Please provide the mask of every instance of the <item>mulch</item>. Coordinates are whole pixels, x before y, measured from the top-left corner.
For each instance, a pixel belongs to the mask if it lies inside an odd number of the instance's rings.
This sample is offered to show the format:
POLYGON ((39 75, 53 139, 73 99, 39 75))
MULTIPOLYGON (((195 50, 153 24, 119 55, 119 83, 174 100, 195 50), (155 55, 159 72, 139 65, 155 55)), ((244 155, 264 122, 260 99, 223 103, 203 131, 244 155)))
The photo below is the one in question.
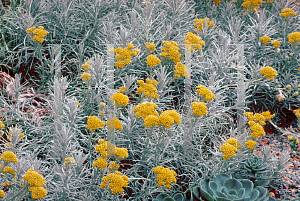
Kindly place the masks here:
POLYGON ((280 153, 284 150, 288 150, 290 153, 290 158, 288 164, 282 174, 283 177, 280 179, 278 183, 270 185, 268 188, 268 192, 275 198, 283 200, 294 199, 300 200, 300 151, 295 151, 290 147, 290 143, 287 136, 282 135, 282 133, 275 131, 275 132, 266 134, 256 147, 254 151, 259 151, 261 147, 268 144, 278 157, 280 157, 280 153))

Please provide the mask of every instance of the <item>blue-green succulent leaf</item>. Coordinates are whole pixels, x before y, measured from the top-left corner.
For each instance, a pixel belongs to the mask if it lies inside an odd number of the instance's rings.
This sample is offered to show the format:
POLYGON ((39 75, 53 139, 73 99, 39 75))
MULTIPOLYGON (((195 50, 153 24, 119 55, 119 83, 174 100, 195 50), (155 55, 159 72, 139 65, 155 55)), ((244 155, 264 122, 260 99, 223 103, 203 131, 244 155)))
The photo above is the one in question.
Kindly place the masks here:
POLYGON ((195 196, 195 198, 200 200, 201 195, 200 197, 201 192, 200 194, 200 188, 197 186, 193 188, 193 193, 192 191, 194 198, 195 196))
POLYGON ((259 191, 259 194, 257 198, 256 197, 256 201, 259 201, 266 196, 267 192, 268 191, 264 188, 260 186, 256 187, 255 189, 259 191))
POLYGON ((235 195, 230 195, 229 194, 228 199, 233 200, 237 199, 239 198, 235 195))
POLYGON ((211 196, 214 196, 209 194, 207 189, 208 185, 208 181, 206 180, 201 180, 200 183, 201 187, 200 185, 200 191, 202 196, 209 201, 214 201, 213 197, 211 196))
POLYGON ((217 190, 216 192, 215 192, 217 197, 220 197, 227 198, 226 194, 223 193, 217 190))
POLYGON ((239 189, 243 187, 242 184, 242 183, 235 179, 227 179, 224 183, 224 187, 228 188, 226 189, 228 190, 232 190, 230 189, 238 191, 239 189))
POLYGON ((244 197, 245 193, 245 189, 243 188, 242 188, 238 190, 238 198, 240 198, 244 197))
POLYGON ((219 192, 220 191, 222 186, 223 186, 225 181, 228 179, 232 178, 231 175, 223 174, 218 174, 214 176, 213 181, 217 183, 218 187, 219 192))
POLYGON ((236 195, 237 196, 238 195, 237 191, 236 191, 232 189, 228 191, 228 194, 231 195, 236 195))
POLYGON ((228 190, 224 187, 222 187, 221 190, 222 193, 227 194, 228 192, 228 190))
POLYGON ((172 198, 170 197, 166 197, 168 198, 163 199, 163 201, 176 201, 172 198))
POLYGON ((245 192, 244 197, 248 197, 250 194, 253 188, 253 184, 250 180, 246 179, 240 179, 239 181, 242 183, 243 187, 245 190, 245 192))
POLYGON ((181 194, 183 193, 177 193, 173 195, 173 199, 176 201, 184 201, 185 199, 183 195, 181 194))
POLYGON ((163 201, 165 198, 170 197, 168 194, 162 193, 155 198, 159 201, 163 201))
POLYGON ((212 181, 210 181, 209 184, 209 188, 212 192, 213 193, 209 192, 211 195, 215 193, 214 192, 218 190, 218 187, 216 182, 212 181))
POLYGON ((250 194, 250 200, 253 201, 258 197, 259 193, 259 192, 257 189, 253 189, 250 194))
POLYGON ((216 201, 231 201, 233 200, 226 198, 218 197, 217 196, 216 201))
POLYGON ((255 181, 254 186, 255 187, 262 186, 260 187, 265 187, 269 184, 269 180, 263 179, 259 179, 255 181))
MULTIPOLYGON (((192 191, 189 189, 185 191, 184 194, 185 201, 193 201, 193 198, 192 191)), ((200 188, 199 190, 199 195, 197 199, 201 200, 200 199, 200 188)))

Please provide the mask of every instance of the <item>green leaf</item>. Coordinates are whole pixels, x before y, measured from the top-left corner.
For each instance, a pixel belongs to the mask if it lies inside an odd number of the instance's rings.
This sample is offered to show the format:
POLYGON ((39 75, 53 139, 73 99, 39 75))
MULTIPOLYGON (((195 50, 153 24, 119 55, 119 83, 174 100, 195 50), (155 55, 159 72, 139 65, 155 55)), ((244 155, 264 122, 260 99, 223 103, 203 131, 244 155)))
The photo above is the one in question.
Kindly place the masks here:
POLYGON ((218 197, 217 196, 216 201, 233 201, 231 199, 218 197))
POLYGON ((159 195, 158 195, 156 199, 159 201, 163 201, 165 198, 170 197, 168 194, 162 193, 159 195))
POLYGON ((243 187, 242 184, 242 183, 235 179, 227 179, 224 183, 224 187, 228 188, 226 189, 228 190, 232 190, 230 189, 238 191, 239 189, 243 187))
POLYGON ((235 195, 230 195, 229 194, 228 199, 233 200, 237 199, 239 198, 235 195))
POLYGON ((267 192, 268 191, 264 188, 260 186, 259 186, 254 189, 258 190, 259 194, 256 200, 259 201, 266 196, 267 192))
POLYGON ((250 194, 253 188, 253 184, 250 180, 246 179, 240 179, 242 180, 238 180, 242 183, 244 190, 245 188, 245 192, 244 197, 248 197, 250 194))
POLYGON ((181 194, 183 193, 175 193, 177 194, 173 195, 173 199, 176 201, 184 201, 185 200, 183 195, 181 194))
MULTIPOLYGON (((188 190, 184 192, 184 197, 186 201, 193 201, 193 197, 192 193, 190 189, 188 189, 188 190)), ((199 192, 200 194, 200 190, 199 188, 199 192)), ((199 196, 200 198, 200 195, 199 196)))
POLYGON ((254 186, 255 187, 262 186, 260 187, 265 187, 269 184, 269 180, 263 179, 259 179, 255 181, 254 186))
POLYGON ((228 194, 231 195, 236 195, 237 196, 238 195, 237 191, 231 189, 231 190, 228 191, 228 194))
POLYGON ((176 201, 172 198, 170 197, 166 197, 168 198, 163 199, 163 201, 176 201))
POLYGON ((219 197, 227 198, 226 194, 223 193, 219 191, 216 191, 216 196, 219 197))
POLYGON ((259 194, 259 191, 255 189, 253 189, 250 194, 250 199, 251 201, 256 199, 259 194))
POLYGON ((218 189, 217 183, 213 181, 211 181, 209 182, 209 186, 208 190, 210 191, 207 191, 211 194, 209 195, 214 195, 215 193, 218 189))
POLYGON ((240 188, 242 189, 239 189, 238 194, 238 198, 240 198, 244 197, 245 193, 245 189, 244 188, 240 188))
POLYGON ((212 196, 214 195, 210 195, 208 192, 208 180, 201 180, 200 183, 200 188, 201 196, 210 201, 213 201, 214 200, 212 196))
POLYGON ((222 187, 221 190, 222 193, 227 194, 228 192, 228 190, 224 187, 222 187))
POLYGON ((224 183, 227 179, 231 179, 232 177, 230 175, 224 174, 218 174, 214 176, 213 181, 217 183, 218 187, 219 192, 220 191, 222 187, 224 184, 224 183))

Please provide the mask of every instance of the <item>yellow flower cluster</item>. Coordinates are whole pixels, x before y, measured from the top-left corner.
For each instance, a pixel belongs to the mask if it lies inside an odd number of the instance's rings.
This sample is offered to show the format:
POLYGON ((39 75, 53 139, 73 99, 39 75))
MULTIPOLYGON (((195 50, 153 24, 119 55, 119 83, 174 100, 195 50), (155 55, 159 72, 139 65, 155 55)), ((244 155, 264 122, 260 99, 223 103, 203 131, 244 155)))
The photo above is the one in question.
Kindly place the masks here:
POLYGON ((237 149, 242 148, 242 147, 241 143, 236 139, 234 138, 230 138, 225 142, 230 144, 233 145, 236 149, 236 151, 239 151, 237 149))
POLYGON ((1 120, 0 122, 0 129, 4 128, 5 126, 3 122, 1 120))
POLYGON ((85 73, 82 74, 81 77, 82 80, 85 81, 89 80, 91 76, 91 74, 85 72, 85 73))
POLYGON ((160 54, 161 57, 166 58, 168 55, 170 59, 175 63, 180 62, 181 54, 179 52, 180 48, 179 47, 175 41, 163 41, 163 42, 164 47, 160 50, 164 51, 160 54))
POLYGON ((65 158, 65 163, 64 161, 65 165, 74 164, 75 164, 75 161, 73 157, 69 157, 65 158))
POLYGON ((267 36, 262 36, 262 38, 261 36, 259 40, 263 42, 264 44, 268 44, 269 42, 270 40, 271 42, 271 38, 267 36))
POLYGON ((224 152, 223 157, 224 159, 228 159, 232 158, 235 154, 237 150, 236 147, 226 142, 218 149, 222 152, 224 152))
POLYGON ((18 161, 17 157, 13 152, 9 151, 4 151, 6 152, 3 152, 0 158, 2 161, 3 159, 3 161, 8 163, 9 162, 18 163, 18 161))
POLYGON ((119 148, 107 141, 105 141, 101 139, 102 140, 98 140, 99 145, 96 145, 95 150, 96 152, 100 152, 101 156, 104 157, 111 156, 115 156, 119 158, 119 159, 123 159, 128 157, 129 156, 128 151, 126 148, 119 148), (112 148, 113 153, 107 153, 107 152, 109 148, 112 148))
POLYGON ((254 142, 256 141, 250 140, 246 142, 245 141, 245 145, 246 145, 248 149, 253 150, 254 146, 258 143, 254 142))
POLYGON ((254 132, 250 134, 252 135, 251 136, 255 138, 259 138, 261 136, 265 136, 265 133, 264 129, 260 123, 257 123, 253 121, 249 121, 248 124, 250 125, 250 129, 254 132))
POLYGON ((215 0, 214 3, 214 4, 218 4, 222 2, 222 0, 215 0))
POLYGON ((146 42, 145 45, 148 50, 150 50, 150 53, 156 50, 156 47, 154 43, 150 43, 146 42))
POLYGON ((125 86, 122 86, 119 88, 119 92, 123 94, 127 91, 126 87, 125 86))
POLYGON ((144 119, 144 121, 146 117, 150 115, 152 115, 158 117, 159 115, 157 111, 154 110, 159 108, 158 107, 155 103, 145 102, 147 103, 142 103, 134 107, 133 112, 136 112, 135 116, 138 117, 140 117, 144 119))
POLYGON ((258 113, 255 113, 253 116, 253 112, 245 112, 245 115, 249 121, 255 121, 261 125, 266 125, 265 121, 268 120, 269 120, 275 116, 275 114, 271 115, 272 114, 268 111, 266 111, 260 114, 258 113))
POLYGON ((88 116, 87 124, 86 128, 88 129, 92 129, 94 132, 97 128, 98 129, 105 126, 104 122, 100 120, 97 116, 88 116))
POLYGON ((114 102, 117 102, 117 106, 127 106, 129 102, 129 100, 128 96, 125 95, 121 93, 114 93, 116 94, 112 94, 114 95, 110 97, 110 100, 114 102))
POLYGON ((30 192, 31 190, 32 194, 32 198, 35 199, 41 199, 45 196, 46 196, 48 192, 43 187, 37 186, 39 187, 33 186, 32 185, 29 189, 30 192))
POLYGON ((195 114, 199 116, 206 115, 208 114, 207 107, 206 108, 206 103, 202 102, 192 102, 192 106, 191 108, 193 111, 192 115, 193 114, 195 114))
POLYGON ((44 41, 44 37, 49 34, 49 32, 43 29, 45 28, 43 26, 39 26, 38 29, 36 27, 32 27, 28 29, 27 28, 27 33, 29 34, 33 33, 35 35, 33 39, 35 41, 39 41, 37 42, 43 43, 44 41))
POLYGON ((215 27, 215 26, 214 22, 210 21, 210 19, 208 18, 204 18, 202 19, 196 19, 193 21, 194 25, 196 28, 196 30, 202 31, 205 24, 205 21, 207 21, 206 24, 207 22, 207 27, 215 27))
POLYGON ((2 172, 4 174, 9 173, 13 175, 15 175, 16 174, 14 170, 10 167, 9 166, 5 166, 4 169, 2 164, 1 166, 0 164, 0 170, 3 168, 2 172))
POLYGON ((138 88, 136 93, 144 93, 145 96, 150 98, 151 99, 155 98, 158 99, 159 97, 159 95, 157 93, 157 89, 156 87, 158 83, 156 80, 151 80, 147 78, 146 80, 146 84, 143 80, 138 80, 137 82, 140 86, 138 88))
POLYGON ((160 124, 158 117, 154 115, 148 115, 144 120, 144 124, 142 124, 146 127, 153 127, 155 124, 155 126, 159 126, 160 124))
POLYGON ((91 62, 89 61, 87 62, 82 65, 82 69, 86 71, 90 68, 91 62))
POLYGON ((106 124, 109 129, 115 129, 122 130, 123 128, 119 119, 115 118, 113 119, 111 119, 107 121, 106 120, 106 124))
POLYGON ((175 178, 177 175, 175 171, 167 168, 165 168, 161 166, 158 166, 154 168, 153 171, 156 175, 157 183, 158 186, 162 186, 165 185, 165 188, 171 188, 171 185, 170 185, 172 182, 175 183, 177 182, 177 179, 175 178))
POLYGON ((97 157, 97 160, 93 162, 93 167, 97 167, 101 169, 102 170, 104 170, 108 163, 107 164, 107 159, 102 157, 97 157))
POLYGON ((124 193, 124 189, 122 188, 126 188, 128 185, 129 180, 127 176, 122 174, 121 172, 116 171, 115 173, 111 173, 106 176, 105 175, 102 179, 103 182, 100 184, 100 188, 105 188, 107 185, 108 184, 108 186, 111 190, 113 194, 120 193, 124 193), (107 183, 109 182, 109 184, 107 183))
POLYGON ((0 197, 2 198, 6 196, 5 192, 2 190, 0 190, 0 197))
POLYGON ((287 17, 292 16, 296 16, 296 14, 293 9, 287 8, 285 9, 283 9, 280 14, 280 16, 287 18, 287 17))
POLYGON ((32 198, 35 199, 40 199, 47 195, 48 192, 42 186, 46 184, 44 177, 37 172, 32 169, 29 169, 25 174, 23 177, 23 178, 28 181, 26 182, 32 186, 28 190, 32 192, 32 198))
POLYGON ((205 42, 201 40, 201 38, 200 37, 196 35, 191 32, 187 32, 185 39, 186 39, 185 43, 183 44, 191 44, 191 48, 190 51, 193 52, 193 48, 198 49, 196 50, 200 50, 203 47, 201 46, 205 46, 205 42))
POLYGON ((115 160, 114 162, 113 160, 109 165, 109 170, 112 171, 113 170, 114 171, 119 169, 120 165, 116 164, 115 160))
POLYGON ((18 139, 20 139, 25 136, 25 134, 20 132, 22 131, 18 128, 11 128, 11 130, 9 130, 9 135, 7 137, 8 141, 11 141, 13 137, 12 132, 12 131, 16 131, 15 130, 19 132, 19 136, 18 139))
POLYGON ((215 95, 207 88, 200 85, 198 86, 197 87, 196 91, 200 96, 204 96, 206 101, 208 101, 208 102, 213 99, 215 99, 215 95))
POLYGON ((115 66, 118 67, 123 68, 127 65, 131 63, 131 60, 132 56, 136 56, 139 51, 139 49, 136 49, 132 50, 134 47, 134 45, 129 43, 125 45, 127 45, 127 48, 118 47, 117 49, 114 49, 114 53, 116 53, 118 54, 115 58, 119 61, 115 62, 115 66))
POLYGON ((152 55, 147 56, 147 62, 146 60, 147 65, 152 66, 150 67, 154 67, 154 66, 161 63, 161 60, 154 55, 150 54, 152 55))
POLYGON ((293 110, 294 114, 298 117, 300 117, 300 109, 296 109, 298 110, 293 110))
POLYGON ((244 4, 243 2, 242 7, 247 8, 248 12, 250 9, 250 7, 252 11, 256 11, 258 7, 262 2, 262 0, 244 0, 244 4))
POLYGON ((162 112, 158 118, 160 126, 161 125, 163 125, 167 127, 165 128, 170 128, 170 125, 176 123, 176 124, 180 124, 181 122, 181 115, 179 114, 174 110, 166 110, 162 112))
POLYGON ((281 43, 277 40, 276 40, 272 42, 271 41, 271 46, 272 44, 274 48, 278 48, 279 47, 281 43))
POLYGON ((264 77, 270 79, 272 81, 274 80, 274 76, 277 76, 278 74, 276 70, 269 66, 265 67, 261 69, 260 74, 264 75, 264 77))
POLYGON ((173 67, 175 67, 174 72, 174 77, 179 78, 180 78, 180 75, 182 75, 182 77, 187 77, 189 76, 189 72, 187 68, 186 70, 186 66, 180 62, 177 62, 175 66, 173 67))
POLYGON ((99 105, 100 108, 104 108, 105 107, 105 103, 101 102, 99 105))
POLYGON ((292 33, 291 33, 287 36, 289 41, 289 43, 300 42, 300 32, 294 32, 292 33))

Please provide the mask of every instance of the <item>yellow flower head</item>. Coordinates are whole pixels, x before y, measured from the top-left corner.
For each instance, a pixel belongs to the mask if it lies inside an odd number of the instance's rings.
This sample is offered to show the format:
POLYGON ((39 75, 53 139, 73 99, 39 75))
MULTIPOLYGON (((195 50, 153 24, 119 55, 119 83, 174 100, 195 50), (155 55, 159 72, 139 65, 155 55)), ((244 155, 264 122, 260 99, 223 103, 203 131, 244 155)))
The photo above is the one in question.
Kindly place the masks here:
POLYGON ((93 167, 97 167, 101 169, 102 170, 104 170, 108 163, 107 164, 107 159, 106 158, 98 157, 97 156, 97 160, 93 162, 93 167))
POLYGON ((273 114, 271 115, 270 111, 264 111, 266 112, 262 112, 261 115, 263 115, 265 118, 265 120, 269 120, 275 116, 275 114, 273 114))
POLYGON ((99 105, 100 108, 104 108, 105 107, 105 103, 101 102, 99 105))
POLYGON ((87 124, 86 128, 88 129, 92 129, 94 132, 97 128, 98 129, 105 126, 104 122, 100 120, 97 116, 88 116, 87 124))
MULTIPOLYGON (((6 174, 7 173, 11 173, 9 174, 15 175, 16 174, 14 170, 10 167, 9 166, 5 166, 2 171, 2 173, 6 174)), ((1 168, 1 166, 4 166, 2 165, 0 165, 0 170, 1 168)))
POLYGON ((271 46, 272 44, 274 48, 278 48, 279 47, 281 43, 277 40, 276 40, 272 42, 271 41, 271 46))
POLYGON ((213 99, 215 99, 215 96, 208 88, 204 87, 200 87, 198 86, 196 90, 196 91, 200 96, 204 96, 206 101, 208 101, 208 102, 213 99))
POLYGON ((17 157, 13 152, 9 151, 4 151, 6 152, 3 152, 0 159, 6 162, 9 162, 18 163, 18 161, 17 157))
POLYGON ((162 186, 165 185, 165 188, 171 188, 171 184, 172 182, 175 183, 177 182, 177 179, 175 178, 177 175, 175 171, 167 168, 165 168, 161 166, 158 166, 154 168, 153 171, 156 175, 157 183, 158 186, 162 186))
POLYGON ((179 78, 180 78, 180 75, 185 78, 185 77, 189 77, 189 72, 185 65, 180 62, 177 62, 175 66, 173 67, 175 68, 174 71, 174 77, 179 78))
POLYGON ((125 86, 121 86, 119 89, 119 92, 124 94, 127 90, 125 86))
POLYGON ((161 125, 159 124, 159 120, 157 116, 153 115, 148 115, 144 120, 144 124, 142 124, 146 127, 153 127, 153 125, 157 126, 161 125))
POLYGON ((298 117, 300 117, 300 109, 295 109, 297 110, 293 110, 294 114, 298 117))
POLYGON ((46 182, 44 178, 44 177, 37 172, 32 169, 29 169, 25 174, 23 177, 26 181, 27 179, 27 183, 33 186, 39 187, 45 185, 46 183, 46 182))
POLYGON ((32 28, 28 28, 26 32, 29 34, 33 33, 31 32, 33 31, 37 28, 35 27, 30 27, 32 28))
POLYGON ((215 26, 214 22, 210 21, 210 19, 208 18, 205 18, 201 19, 195 19, 193 23, 194 23, 194 25, 196 28, 196 30, 203 31, 203 29, 205 26, 206 24, 208 29, 208 27, 214 27, 215 27, 215 26))
POLYGON ((261 37, 260 38, 260 42, 261 40, 264 44, 268 44, 269 42, 270 40, 271 42, 271 38, 267 36, 263 36, 261 37))
POLYGON ((150 52, 150 53, 156 50, 156 47, 154 43, 147 43, 149 42, 145 43, 146 48, 151 51, 150 52))
POLYGON ((260 124, 253 121, 249 121, 248 124, 250 125, 250 129, 254 132, 250 135, 255 138, 259 138, 261 136, 265 136, 265 132, 263 127, 260 124))
POLYGON ((95 150, 96 152, 100 152, 102 157, 112 156, 114 155, 116 146, 111 143, 107 141, 101 140, 98 141, 98 143, 100 144, 95 146, 95 150), (108 151, 111 151, 109 154, 108 151))
MULTIPOLYGON (((294 136, 290 135, 288 136, 288 140, 292 139, 294 143, 295 138, 294 140, 294 136)), ((300 143, 299 142, 298 138, 296 138, 296 144, 300 143)))
POLYGON ((113 161, 109 164, 109 170, 112 171, 112 170, 115 171, 119 169, 120 167, 121 166, 115 163, 117 162, 113 161))
POLYGON ((66 158, 65 159, 65 165, 74 164, 75 164, 75 161, 73 157, 68 157, 66 158))
POLYGON ((253 150, 254 146, 258 143, 254 142, 256 141, 250 140, 246 142, 245 141, 245 145, 246 145, 248 149, 253 150))
POLYGON ((236 148, 236 152, 238 148, 242 148, 242 145, 241 144, 237 139, 233 138, 229 138, 226 142, 232 145, 236 148))
POLYGON ((163 41, 164 48, 163 46, 162 49, 162 53, 160 55, 161 57, 166 58, 168 55, 170 59, 175 63, 180 62, 181 54, 179 52, 180 48, 179 47, 175 41, 163 41))
POLYGON ((206 115, 208 114, 207 107, 206 108, 206 103, 202 102, 193 102, 192 105, 191 110, 192 108, 193 112, 192 114, 195 114, 199 116, 206 115))
POLYGON ((115 157, 116 155, 119 159, 123 159, 128 158, 129 154, 127 149, 125 148, 120 148, 116 147, 115 150, 115 157))
POLYGON ((205 42, 201 40, 201 38, 200 37, 196 35, 191 32, 187 32, 185 39, 186 38, 185 44, 191 44, 191 47, 190 51, 193 52, 193 48, 197 48, 195 49, 199 50, 203 47, 201 46, 205 46, 205 42))
POLYGON ((6 196, 5 192, 2 190, 0 190, 0 197, 2 198, 6 196))
POLYGON ((296 16, 296 14, 293 9, 287 8, 285 9, 283 9, 280 14, 280 16, 287 18, 287 17, 292 16, 296 16))
POLYGON ((146 80, 146 84, 143 80, 139 80, 136 82, 140 85, 139 88, 138 88, 136 93, 141 94, 139 93, 143 93, 145 96, 150 98, 151 99, 155 98, 158 99, 159 97, 159 95, 157 93, 157 88, 154 86, 158 86, 156 85, 158 84, 156 80, 151 80, 147 78, 146 80))
POLYGON ((123 128, 119 119, 115 118, 113 119, 111 119, 107 121, 106 120, 106 124, 109 129, 115 129, 122 130, 123 128))
POLYGON ((262 0, 244 0, 244 4, 243 2, 242 7, 247 8, 247 11, 250 11, 250 7, 253 12, 257 10, 258 6, 262 3, 262 0))
POLYGON ((158 107, 155 103, 145 102, 147 103, 142 103, 134 107, 133 112, 137 113, 135 115, 136 117, 140 117, 144 119, 145 120, 147 116, 152 115, 158 117, 159 115, 157 111, 154 110, 159 108, 158 107))
POLYGON ((108 183, 108 188, 110 188, 113 194, 120 193, 120 194, 124 193, 124 189, 122 188, 126 188, 128 185, 129 180, 127 176, 121 174, 123 173, 116 171, 115 173, 111 173, 106 176, 105 175, 102 179, 102 183, 100 184, 100 188, 105 188, 107 185, 108 183))
POLYGON ((82 65, 82 69, 86 71, 90 68, 91 62, 89 61, 87 62, 82 65))
POLYGON ((147 56, 147 62, 146 60, 147 65, 152 66, 152 67, 156 66, 156 65, 161 63, 161 60, 154 55, 150 54, 152 55, 147 56))
POLYGON ((114 95, 110 97, 110 100, 114 102, 115 101, 118 105, 119 106, 127 106, 129 102, 129 100, 128 96, 125 95, 121 93, 114 93, 116 94, 112 94, 114 95))
POLYGON ((105 111, 100 111, 99 114, 100 116, 104 116, 105 115, 105 111))
POLYGON ((274 80, 274 76, 277 76, 278 74, 276 70, 269 66, 265 67, 261 69, 260 74, 264 75, 264 77, 270 79, 272 81, 274 80))
POLYGON ((82 74, 81 77, 83 81, 86 81, 90 79, 91 75, 91 74, 85 72, 85 73, 82 74))
POLYGON ((31 198, 36 199, 41 199, 45 197, 47 194, 49 192, 42 187, 38 186, 39 187, 33 186, 32 185, 29 189, 30 192, 31 190, 32 196, 31 198))
POLYGON ((289 43, 300 42, 300 32, 294 32, 292 33, 291 33, 287 36, 289 41, 289 43))
POLYGON ((223 157, 225 159, 229 159, 233 157, 235 155, 236 151, 236 147, 226 142, 227 143, 225 143, 221 146, 219 150, 222 152, 224 152, 223 157))
POLYGON ((139 51, 139 49, 136 49, 132 50, 134 47, 134 45, 129 43, 127 44, 127 48, 118 47, 117 49, 114 49, 114 53, 118 53, 117 54, 115 58, 119 61, 115 62, 115 66, 118 67, 123 68, 127 65, 131 63, 131 60, 132 56, 136 56, 139 51))
POLYGON ((0 129, 4 128, 5 126, 3 122, 1 120, 0 122, 0 129))
POLYGON ((34 41, 39 41, 37 42, 43 43, 44 41, 44 37, 49 34, 49 32, 43 29, 45 28, 43 26, 39 26, 38 29, 36 27, 32 27, 28 29, 27 28, 27 33, 29 34, 33 33, 35 36, 33 38, 34 41))
POLYGON ((162 112, 158 118, 159 122, 159 124, 166 126, 166 128, 170 128, 170 125, 176 123, 176 124, 180 124, 181 122, 181 118, 180 114, 179 114, 174 110, 164 110, 166 111, 162 112))

